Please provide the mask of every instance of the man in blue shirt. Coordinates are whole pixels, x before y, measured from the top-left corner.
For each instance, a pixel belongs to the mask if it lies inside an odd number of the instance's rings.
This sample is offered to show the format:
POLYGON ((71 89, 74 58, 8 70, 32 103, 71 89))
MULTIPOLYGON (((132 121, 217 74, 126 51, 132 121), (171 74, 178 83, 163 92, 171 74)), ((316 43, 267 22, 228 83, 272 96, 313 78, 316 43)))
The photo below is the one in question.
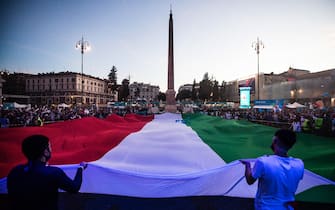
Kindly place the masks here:
POLYGON ((23 140, 22 145, 22 151, 28 160, 27 164, 17 166, 13 168, 7 177, 7 188, 12 210, 23 209, 46 210, 58 210, 58 188, 68 192, 75 193, 79 191, 82 183, 82 172, 87 167, 87 163, 81 162, 78 168, 74 180, 70 179, 64 172, 62 169, 56 167, 48 166, 47 163, 51 156, 51 146, 48 137, 41 135, 32 135, 23 140))

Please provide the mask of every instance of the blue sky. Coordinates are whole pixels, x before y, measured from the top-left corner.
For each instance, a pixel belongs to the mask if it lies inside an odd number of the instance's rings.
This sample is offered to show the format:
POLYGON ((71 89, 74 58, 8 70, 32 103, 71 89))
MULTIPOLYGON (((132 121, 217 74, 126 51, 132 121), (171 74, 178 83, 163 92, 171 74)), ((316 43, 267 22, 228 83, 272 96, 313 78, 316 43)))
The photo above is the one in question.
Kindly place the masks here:
POLYGON ((206 72, 220 82, 243 78, 257 73, 257 55, 251 44, 259 37, 266 47, 260 52, 260 72, 271 73, 279 73, 285 71, 290 67, 309 70, 313 72, 335 68, 335 0, 255 0, 251 1, 239 0, 114 0, 2 0, 0 4, 0 69, 7 69, 12 72, 39 73, 67 71, 81 72, 81 56, 79 51, 75 49, 75 44, 83 36, 92 46, 91 51, 84 54, 84 73, 105 79, 114 64, 118 70, 118 83, 130 75, 131 83, 135 81, 159 85, 162 92, 166 91, 167 84, 168 25, 170 5, 172 4, 174 22, 175 90, 183 84, 201 80, 206 72))

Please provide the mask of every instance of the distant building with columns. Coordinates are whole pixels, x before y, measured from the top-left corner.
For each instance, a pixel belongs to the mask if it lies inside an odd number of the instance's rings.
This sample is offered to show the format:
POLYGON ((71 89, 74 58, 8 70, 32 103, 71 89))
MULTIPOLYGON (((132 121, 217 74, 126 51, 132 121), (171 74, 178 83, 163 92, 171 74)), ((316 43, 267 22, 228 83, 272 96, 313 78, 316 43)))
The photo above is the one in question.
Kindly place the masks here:
POLYGON ((27 95, 30 96, 30 103, 35 104, 58 104, 62 103, 71 104, 80 104, 83 100, 83 104, 107 104, 107 102, 111 100, 112 96, 111 92, 108 88, 108 84, 106 80, 105 80, 87 75, 73 72, 62 72, 58 73, 44 73, 35 75, 31 75, 26 78, 25 85, 25 90, 27 95))
POLYGON ((132 101, 141 100, 145 100, 148 102, 157 100, 159 93, 160 89, 159 86, 157 86, 149 84, 134 82, 133 83, 129 85, 129 99, 132 101))

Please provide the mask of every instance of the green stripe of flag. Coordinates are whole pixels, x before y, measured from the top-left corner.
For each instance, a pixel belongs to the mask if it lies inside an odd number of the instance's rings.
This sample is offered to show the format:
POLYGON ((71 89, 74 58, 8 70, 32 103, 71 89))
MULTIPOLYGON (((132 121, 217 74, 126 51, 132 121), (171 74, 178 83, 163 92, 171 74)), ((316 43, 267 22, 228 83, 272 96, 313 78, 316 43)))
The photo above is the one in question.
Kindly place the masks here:
MULTIPOLYGON (((183 117, 187 125, 197 132, 201 139, 211 147, 222 159, 228 163, 235 160, 245 158, 255 158, 262 155, 272 153, 270 146, 272 141, 272 137, 277 128, 257 124, 242 120, 225 120, 218 117, 214 117, 200 114, 184 114, 183 117)), ((295 146, 290 150, 289 155, 294 157, 301 158, 304 162, 305 168, 324 177, 335 181, 335 138, 317 136, 312 134, 298 133, 298 140, 295 146)), ((319 186, 301 193, 297 196, 297 200, 303 201, 318 202, 335 203, 335 186, 319 186)))

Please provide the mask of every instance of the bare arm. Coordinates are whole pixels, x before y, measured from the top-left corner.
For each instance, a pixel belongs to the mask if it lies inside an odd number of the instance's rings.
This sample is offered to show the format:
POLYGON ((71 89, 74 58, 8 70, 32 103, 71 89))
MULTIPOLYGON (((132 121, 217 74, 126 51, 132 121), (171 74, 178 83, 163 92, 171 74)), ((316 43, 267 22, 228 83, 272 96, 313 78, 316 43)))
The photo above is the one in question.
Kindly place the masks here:
POLYGON ((241 163, 245 165, 245 177, 248 184, 251 185, 256 181, 256 179, 252 177, 250 162, 242 160, 240 160, 241 163))
POLYGON ((87 163, 85 162, 81 162, 79 166, 80 166, 77 170, 74 180, 70 179, 60 168, 58 177, 59 179, 59 188, 71 193, 77 193, 80 189, 82 182, 82 177, 83 169, 84 171, 87 167, 87 163))

